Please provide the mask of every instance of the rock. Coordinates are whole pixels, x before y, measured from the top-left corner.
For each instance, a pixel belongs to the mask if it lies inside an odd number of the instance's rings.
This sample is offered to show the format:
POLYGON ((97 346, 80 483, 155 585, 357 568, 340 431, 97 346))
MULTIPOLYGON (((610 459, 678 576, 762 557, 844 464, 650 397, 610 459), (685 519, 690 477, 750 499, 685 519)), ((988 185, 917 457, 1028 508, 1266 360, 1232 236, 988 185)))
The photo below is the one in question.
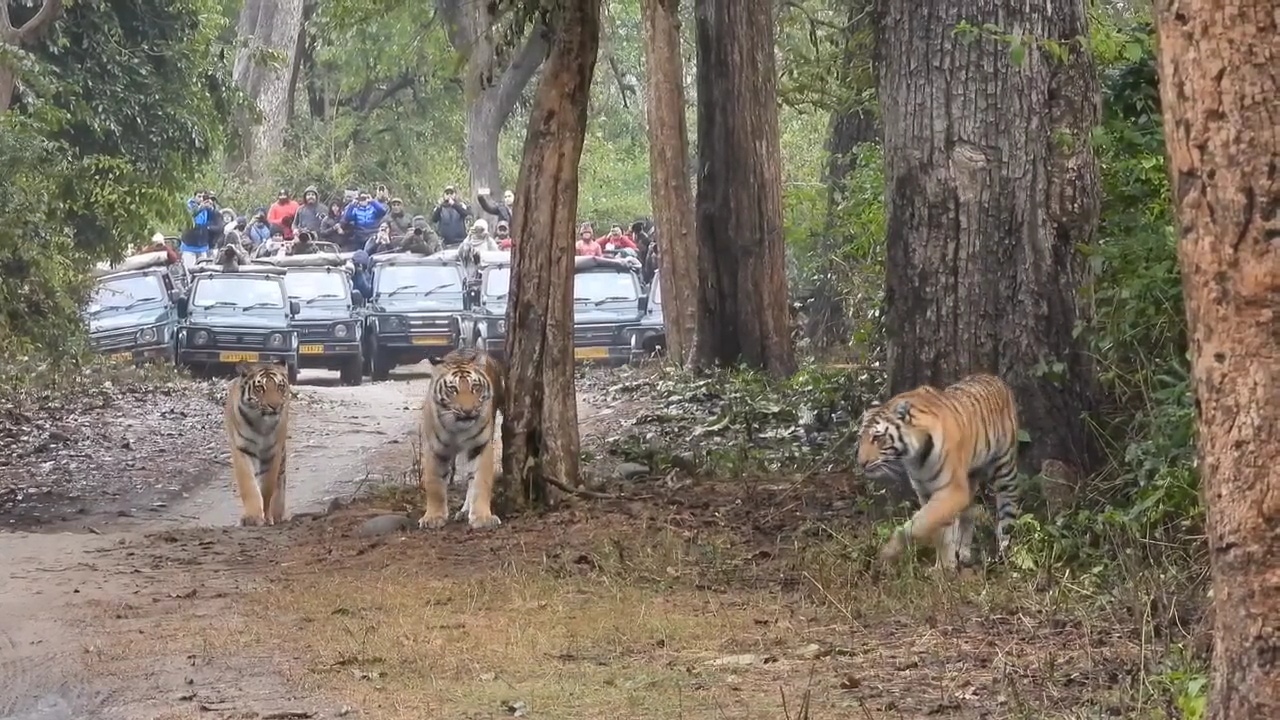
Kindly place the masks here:
POLYGON ((637 463, 625 462, 618 465, 617 471, 623 480, 636 480, 648 476, 651 472, 650 467, 637 463))
POLYGON ((364 521, 357 530, 357 535, 366 537, 383 536, 410 529, 411 523, 409 517, 403 514, 389 514, 372 517, 364 521))

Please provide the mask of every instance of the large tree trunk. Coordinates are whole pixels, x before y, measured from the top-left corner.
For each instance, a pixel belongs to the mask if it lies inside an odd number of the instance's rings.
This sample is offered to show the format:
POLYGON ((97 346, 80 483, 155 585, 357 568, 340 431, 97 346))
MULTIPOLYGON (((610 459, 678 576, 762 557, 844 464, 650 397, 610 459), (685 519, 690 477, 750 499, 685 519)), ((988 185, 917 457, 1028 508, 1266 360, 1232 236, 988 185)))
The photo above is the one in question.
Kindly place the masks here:
POLYGON ((23 15, 27 19, 14 26, 8 0, 0 0, 0 114, 8 111, 12 104, 18 78, 16 68, 8 64, 4 57, 5 53, 13 53, 38 38, 40 34, 63 15, 63 0, 44 0, 33 14, 23 7, 23 15))
MULTIPOLYGON (((464 84, 467 108, 465 153, 472 197, 479 189, 488 188, 495 201, 502 193, 499 165, 499 140, 501 131, 524 90, 546 58, 549 47, 547 30, 536 23, 519 48, 502 48, 495 37, 498 3, 464 0, 438 0, 438 8, 446 19, 450 40, 455 50, 466 57, 464 84)), ((472 209, 479 216, 483 214, 478 206, 472 209)))
POLYGON ((1251 720, 1280 717, 1280 473, 1280 180, 1280 59, 1275 4, 1270 0, 1242 0, 1229 8, 1207 0, 1166 0, 1158 4, 1160 86, 1172 186, 1175 190, 1182 236, 1179 248, 1199 422, 1200 469, 1207 509, 1214 610, 1212 681, 1207 717, 1216 720, 1251 720))
POLYGON ((303 0, 245 0, 237 26, 237 35, 243 44, 236 54, 232 80, 257 105, 257 118, 243 112, 237 122, 241 147, 227 160, 230 168, 260 180, 284 143, 296 68, 295 58, 303 16, 303 0))
POLYGON ((745 363, 775 375, 790 374, 796 367, 790 332, 781 201, 780 146, 774 44, 775 20, 772 0, 697 0, 695 4, 697 46, 698 148, 701 171, 696 194, 698 255, 700 274, 695 359, 702 365, 745 363))
POLYGON ((645 104, 650 141, 651 197, 656 224, 660 231, 660 282, 668 357, 686 365, 691 359, 696 329, 696 298, 698 291, 698 267, 691 184, 688 173, 689 153, 679 15, 680 0, 642 0, 641 6, 645 28, 646 97, 645 104))
POLYGON ((553 482, 572 487, 578 483, 579 443, 573 370, 572 327, 574 256, 573 242, 579 187, 579 166, 586 130, 589 95, 596 62, 600 27, 600 0, 561 0, 552 18, 551 52, 540 81, 529 122, 516 194, 513 234, 522 240, 514 245, 506 340, 508 377, 503 429, 504 477, 525 505, 543 505, 554 501, 553 482))
POLYGON ((1047 458, 1077 469, 1092 468, 1098 450, 1083 418, 1095 405, 1095 377, 1091 362, 1072 332, 1087 311, 1076 299, 1087 269, 1078 248, 1093 242, 1098 216, 1098 173, 1089 135, 1098 118, 1098 85, 1091 58, 1074 41, 1088 35, 1084 0, 1047 4, 984 0, 931 3, 926 11, 915 5, 879 0, 879 93, 883 117, 887 218, 886 297, 891 391, 899 392, 924 383, 943 384, 978 371, 998 373, 1011 383, 1018 398, 1022 424, 1032 437, 1029 450, 1023 453, 1024 470, 1038 471, 1047 458), (1070 55, 1063 61, 1033 47, 1019 49, 984 35, 967 42, 954 29, 962 20, 975 27, 990 23, 1039 41, 1056 41, 1070 55))

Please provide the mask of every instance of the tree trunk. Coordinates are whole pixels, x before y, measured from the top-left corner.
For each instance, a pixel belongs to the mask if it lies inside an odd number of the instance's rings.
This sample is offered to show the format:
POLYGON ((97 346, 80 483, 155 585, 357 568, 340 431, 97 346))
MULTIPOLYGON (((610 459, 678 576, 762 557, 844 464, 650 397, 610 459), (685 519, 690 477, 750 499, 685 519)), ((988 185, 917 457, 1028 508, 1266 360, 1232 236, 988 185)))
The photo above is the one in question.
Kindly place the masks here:
POLYGON ((774 41, 775 20, 772 0, 696 0, 699 180, 696 194, 699 279, 695 359, 702 365, 745 363, 780 377, 795 371, 795 359, 791 341, 781 201, 780 147, 774 41))
POLYGON ((1167 0, 1158 4, 1160 87, 1171 175, 1181 228, 1180 257, 1199 422, 1200 469, 1207 512, 1214 609, 1214 644, 1211 689, 1206 717, 1216 720, 1250 720, 1280 717, 1280 477, 1280 258, 1280 104, 1280 55, 1274 3, 1269 0, 1243 0, 1229 9, 1208 0, 1167 0))
MULTIPOLYGON (((455 50, 466 57, 464 84, 467 106, 465 155, 468 167, 471 196, 486 187, 494 199, 501 198, 502 190, 499 163, 499 142, 501 131, 524 90, 546 58, 549 47, 546 29, 536 23, 519 48, 501 48, 494 35, 499 5, 491 2, 472 2, 468 0, 438 0, 438 8, 446 19, 450 41, 455 50)), ((478 217, 487 215, 478 206, 473 208, 478 217)))
POLYGON ((698 267, 692 192, 688 172, 689 154, 679 13, 680 0, 642 0, 641 7, 645 29, 646 97, 645 104, 649 134, 651 198, 656 224, 660 231, 660 282, 668 357, 683 365, 690 363, 696 329, 696 297, 698 293, 698 267))
POLYGON ((929 4, 927 11, 913 5, 878 0, 880 27, 878 52, 886 190, 886 298, 891 390, 896 393, 921 384, 944 384, 978 371, 999 373, 1017 394, 1022 425, 1031 436, 1031 447, 1022 454, 1024 471, 1035 472, 1049 459, 1083 470, 1094 466, 1099 450, 1083 419, 1095 406, 1095 376, 1090 360, 1072 331, 1088 310, 1076 300, 1087 269, 1077 248, 1092 243, 1099 213, 1098 172, 1089 137, 1098 119, 1099 90, 1091 57, 1072 41, 1088 36, 1084 0, 1050 4, 973 0, 929 4), (967 43, 955 27, 962 21, 978 28, 987 22, 1038 41, 1057 41, 1065 60, 1035 47, 1018 46, 981 35, 967 43))
MULTIPOLYGON (((63 14, 63 0, 44 0, 37 11, 17 26, 13 24, 8 0, 0 0, 0 49, 0 61, 0 113, 7 112, 12 105, 18 77, 16 68, 7 64, 4 55, 21 49, 34 40, 63 14)), ((29 11, 23 7, 24 15, 29 11)))
POLYGON ((284 143, 295 72, 295 60, 302 23, 303 0, 246 0, 238 20, 237 35, 244 44, 236 53, 232 80, 257 105, 257 118, 242 112, 237 122, 241 147, 229 159, 230 168, 261 180, 275 156, 284 143))
POLYGON ((538 87, 527 130, 515 202, 514 235, 522 240, 514 245, 506 340, 508 377, 503 429, 504 477, 525 506, 550 504, 556 497, 547 479, 572 487, 578 484, 579 443, 573 370, 572 329, 574 251, 572 243, 577 211, 580 160, 586 131, 588 102, 597 55, 600 25, 600 0, 560 0, 553 15, 551 52, 538 87))

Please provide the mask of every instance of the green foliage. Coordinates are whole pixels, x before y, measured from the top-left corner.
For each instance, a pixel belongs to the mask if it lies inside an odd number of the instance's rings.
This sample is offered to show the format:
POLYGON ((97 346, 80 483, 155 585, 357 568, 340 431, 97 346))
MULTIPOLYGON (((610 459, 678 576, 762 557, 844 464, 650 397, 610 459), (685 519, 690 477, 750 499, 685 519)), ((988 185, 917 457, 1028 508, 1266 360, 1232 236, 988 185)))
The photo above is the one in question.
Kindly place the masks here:
MULTIPOLYGON (((118 256, 152 235, 157 222, 187 217, 181 203, 196 169, 211 159, 221 138, 228 102, 215 38, 223 27, 213 0, 128 0, 121 2, 83 0, 67 6, 65 13, 21 59, 23 89, 14 108, 0 118, 0 215, 6 219, 0 229, 0 338, 4 338, 5 368, 49 368, 51 363, 74 362, 84 347, 80 307, 91 284, 87 273, 95 261, 118 256)), ((23 22, 34 8, 12 6, 15 22, 23 22)))

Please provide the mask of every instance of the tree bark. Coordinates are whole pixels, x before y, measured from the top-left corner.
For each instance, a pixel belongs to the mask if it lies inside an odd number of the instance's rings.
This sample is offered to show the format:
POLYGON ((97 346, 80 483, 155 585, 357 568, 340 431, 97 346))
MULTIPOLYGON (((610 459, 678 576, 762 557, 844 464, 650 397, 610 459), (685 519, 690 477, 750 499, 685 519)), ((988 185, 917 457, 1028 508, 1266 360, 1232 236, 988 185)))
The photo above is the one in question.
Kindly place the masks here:
POLYGON ((886 299, 891 391, 896 393, 925 383, 941 385, 978 371, 998 373, 1010 383, 1018 397, 1021 423, 1032 439, 1022 457, 1024 471, 1036 473, 1047 459, 1085 470, 1095 466, 1099 449, 1083 419, 1096 405, 1096 377, 1088 355, 1072 331, 1088 312, 1077 300, 1087 269, 1077 248, 1093 242, 1099 213, 1098 172, 1089 137, 1098 119, 1099 88, 1091 57, 1072 40, 1088 36, 1084 0, 1050 4, 979 0, 914 5, 877 0, 880 28, 877 53, 884 139, 887 226, 886 249, 886 299), (1031 41, 1054 41, 1069 54, 1065 62, 1036 47, 1026 47, 1021 63, 1012 44, 982 36, 967 42, 954 30, 962 20, 975 27, 991 22, 1007 33, 1024 33, 1031 41))
MULTIPOLYGON (((36 39, 63 14, 63 0, 44 0, 37 11, 26 21, 15 27, 12 22, 8 0, 0 0, 0 46, 11 48, 7 52, 19 51, 32 41, 36 39)), ((0 57, 0 114, 8 111, 12 105, 18 77, 16 68, 6 64, 0 57)))
POLYGON ((661 240, 659 259, 667 356, 681 365, 690 364, 696 329, 696 299, 698 292, 698 266, 692 191, 688 172, 689 152, 679 14, 680 0, 642 0, 641 7, 645 30, 646 96, 645 105, 649 135, 651 201, 661 240))
POLYGON ((695 356, 700 365, 744 363, 779 377, 795 370, 795 357, 791 342, 781 202, 780 148, 774 42, 775 20, 772 0, 696 0, 699 180, 696 194, 698 258, 700 273, 695 356))
POLYGON ((585 137, 590 89, 596 63, 600 28, 600 0, 558 0, 549 25, 554 28, 549 59, 544 69, 528 124, 514 210, 514 235, 520 239, 513 251, 511 287, 507 315, 506 353, 509 362, 503 430, 505 497, 515 494, 524 506, 554 503, 553 482, 572 487, 578 484, 579 443, 573 370, 572 329, 574 254, 573 241, 577 210, 580 160, 585 137))
POLYGON ((260 180, 284 143, 296 66, 295 60, 302 23, 303 0, 245 0, 238 22, 237 33, 243 44, 236 54, 233 71, 233 81, 256 105, 258 118, 242 112, 237 123, 240 134, 240 148, 229 159, 230 168, 260 180))
MULTIPOLYGON (((446 21, 451 45, 466 58, 464 85, 467 106, 465 154, 472 197, 480 188, 489 188, 491 197, 501 198, 502 190, 499 163, 499 142, 501 131, 524 90, 546 58, 549 47, 547 30, 540 24, 535 24, 520 47, 512 52, 501 47, 494 36, 499 3, 465 0, 438 0, 438 7, 446 21)), ((486 215, 477 205, 473 210, 478 216, 486 215)))
POLYGON ((1216 720, 1245 720, 1280 717, 1280 456, 1280 133, 1280 59, 1275 4, 1269 0, 1244 0, 1228 6, 1212 0, 1167 0, 1157 3, 1160 85, 1167 147, 1181 233, 1179 248, 1199 423, 1199 463, 1207 512, 1214 610, 1214 651, 1207 717, 1216 720))

